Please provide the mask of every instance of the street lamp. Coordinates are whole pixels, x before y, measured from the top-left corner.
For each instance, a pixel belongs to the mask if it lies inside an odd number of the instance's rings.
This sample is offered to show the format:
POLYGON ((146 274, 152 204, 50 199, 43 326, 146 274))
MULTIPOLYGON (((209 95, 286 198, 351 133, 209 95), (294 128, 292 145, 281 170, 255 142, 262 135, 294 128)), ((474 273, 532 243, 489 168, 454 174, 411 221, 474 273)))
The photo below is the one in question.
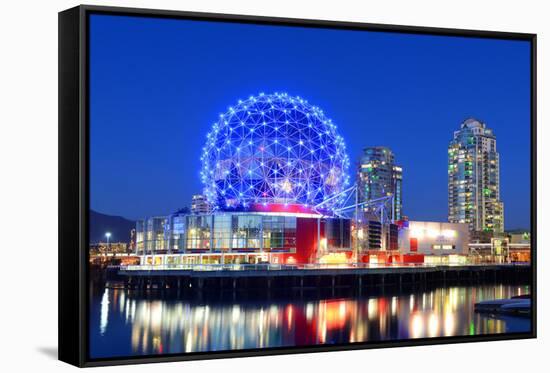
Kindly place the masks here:
POLYGON ((110 252, 110 241, 111 233, 106 231, 105 236, 107 240, 107 252, 110 252))

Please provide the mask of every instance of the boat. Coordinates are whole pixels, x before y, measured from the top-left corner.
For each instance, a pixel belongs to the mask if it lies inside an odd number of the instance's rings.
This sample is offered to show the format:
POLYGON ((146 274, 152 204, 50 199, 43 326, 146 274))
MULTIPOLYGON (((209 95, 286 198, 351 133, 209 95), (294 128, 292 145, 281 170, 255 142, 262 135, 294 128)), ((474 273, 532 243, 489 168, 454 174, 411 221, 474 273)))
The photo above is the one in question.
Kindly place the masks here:
POLYGON ((485 301, 479 302, 474 305, 474 311, 480 313, 498 314, 514 316, 518 316, 529 317, 531 314, 531 299, 524 297, 517 297, 509 299, 501 299, 485 301))
POLYGON ((508 304, 501 306, 500 311, 503 314, 519 316, 524 316, 529 317, 531 314, 531 300, 527 299, 520 302, 508 304))

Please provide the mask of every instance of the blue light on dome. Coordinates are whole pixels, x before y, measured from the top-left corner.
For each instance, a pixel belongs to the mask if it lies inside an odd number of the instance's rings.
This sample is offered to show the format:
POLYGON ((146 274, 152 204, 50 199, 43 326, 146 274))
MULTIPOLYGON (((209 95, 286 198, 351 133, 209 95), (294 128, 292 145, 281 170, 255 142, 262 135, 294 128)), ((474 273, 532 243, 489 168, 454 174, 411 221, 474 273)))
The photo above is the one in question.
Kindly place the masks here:
MULTIPOLYGON (((332 121, 325 117, 322 110, 309 104, 306 100, 283 93, 267 94, 262 93, 257 97, 252 96, 245 100, 239 100, 238 104, 229 108, 212 127, 203 150, 201 176, 204 187, 204 192, 211 204, 218 208, 235 208, 256 203, 265 204, 298 204, 314 206, 343 191, 350 181, 347 172, 349 164, 344 142, 332 121)), ((324 207, 330 209, 338 206, 343 201, 339 198, 334 198, 324 207)))

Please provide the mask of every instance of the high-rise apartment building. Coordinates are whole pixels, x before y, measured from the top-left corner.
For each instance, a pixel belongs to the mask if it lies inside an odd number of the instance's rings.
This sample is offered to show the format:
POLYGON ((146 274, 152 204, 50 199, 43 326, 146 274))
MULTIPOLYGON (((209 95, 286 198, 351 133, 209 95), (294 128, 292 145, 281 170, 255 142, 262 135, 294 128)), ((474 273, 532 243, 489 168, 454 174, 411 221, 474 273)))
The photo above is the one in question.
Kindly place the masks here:
POLYGON ((471 118, 462 122, 460 130, 454 132, 454 136, 448 148, 448 220, 452 223, 467 223, 471 232, 483 232, 502 233, 504 228, 503 204, 500 200, 499 179, 499 154, 496 148, 496 138, 492 130, 487 128, 485 124, 475 119, 471 118))
POLYGON ((359 203, 374 200, 379 198, 393 195, 393 201, 391 211, 388 211, 389 218, 394 221, 399 221, 402 217, 402 167, 395 165, 394 160, 394 155, 390 149, 386 147, 369 147, 364 149, 360 159, 357 179, 359 191, 359 203))
POLYGON ((210 212, 211 212, 211 207, 205 195, 199 194, 197 195, 192 195, 191 212, 193 214, 206 214, 210 212))

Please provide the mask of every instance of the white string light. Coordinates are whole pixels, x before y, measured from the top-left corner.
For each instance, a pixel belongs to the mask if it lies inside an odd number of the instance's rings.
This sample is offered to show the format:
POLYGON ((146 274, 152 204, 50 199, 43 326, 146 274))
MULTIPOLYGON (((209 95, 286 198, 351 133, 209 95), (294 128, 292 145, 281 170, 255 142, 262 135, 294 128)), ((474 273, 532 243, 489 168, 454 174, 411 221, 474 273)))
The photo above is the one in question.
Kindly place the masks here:
MULTIPOLYGON (((246 207, 253 203, 260 203, 265 206, 271 203, 315 205, 341 192, 349 183, 349 159, 347 155, 343 138, 337 134, 337 127, 324 115, 322 110, 309 104, 304 99, 283 93, 266 94, 262 93, 256 97, 251 96, 246 100, 239 100, 238 105, 232 106, 213 125, 203 149, 201 177, 204 186, 204 192, 210 203, 219 208, 223 206, 230 208, 246 207)), ((336 198, 325 206, 329 210, 339 207, 342 199, 336 198)))

